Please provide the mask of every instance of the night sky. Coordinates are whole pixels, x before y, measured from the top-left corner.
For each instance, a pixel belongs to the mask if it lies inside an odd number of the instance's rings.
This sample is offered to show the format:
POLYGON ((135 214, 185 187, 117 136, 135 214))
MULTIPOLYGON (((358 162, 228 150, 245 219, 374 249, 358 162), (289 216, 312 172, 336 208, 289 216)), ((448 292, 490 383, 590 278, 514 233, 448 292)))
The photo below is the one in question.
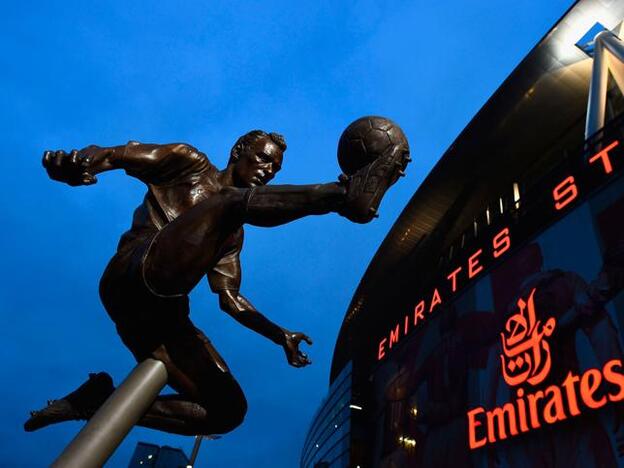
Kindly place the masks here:
MULTIPOLYGON (((288 145, 283 170, 272 183, 315 183, 335 180, 339 172, 335 151, 340 132, 355 118, 369 114, 386 115, 401 125, 410 141, 414 160, 406 176, 386 195, 377 220, 367 225, 355 225, 336 215, 309 218, 275 229, 246 227, 242 291, 265 315, 286 328, 304 331, 315 340, 308 350, 314 365, 299 370, 288 366, 281 348, 246 329, 221 312, 205 281, 191 294, 192 320, 212 339, 246 392, 250 410, 243 425, 220 440, 204 442, 197 466, 296 467, 308 425, 326 391, 332 353, 345 310, 370 259, 401 210, 436 161, 496 88, 571 4, 571 0, 474 1, 382 1, 128 2, 124 1, 90 2, 67 0, 60 2, 9 2, 3 5, 2 20, 0 117, 2 130, 2 260, 0 296, 3 371, 0 404, 0 466, 47 466, 82 426, 74 421, 28 434, 21 427, 29 412, 78 387, 91 371, 108 371, 118 384, 135 363, 120 341, 96 294, 98 281, 146 188, 122 172, 102 174, 95 186, 74 188, 50 181, 39 163, 43 150, 81 148, 89 144, 118 145, 131 139, 153 143, 188 142, 206 153, 215 165, 223 168, 235 138, 254 127, 285 134, 288 145)), ((126 466, 137 441, 171 445, 189 452, 194 439, 135 428, 116 452, 108 466, 126 466)))

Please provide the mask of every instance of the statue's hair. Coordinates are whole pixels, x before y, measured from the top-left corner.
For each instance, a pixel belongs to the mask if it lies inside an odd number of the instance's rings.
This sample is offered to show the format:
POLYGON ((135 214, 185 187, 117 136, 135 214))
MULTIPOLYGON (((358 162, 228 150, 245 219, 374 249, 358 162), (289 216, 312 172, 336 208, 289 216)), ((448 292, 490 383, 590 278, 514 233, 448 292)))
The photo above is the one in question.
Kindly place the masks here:
POLYGON ((282 151, 286 150, 287 146, 284 138, 281 134, 272 132, 268 133, 261 130, 253 130, 238 138, 231 150, 228 164, 230 164, 237 160, 242 152, 249 146, 258 140, 263 137, 269 137, 271 141, 277 145, 282 151))

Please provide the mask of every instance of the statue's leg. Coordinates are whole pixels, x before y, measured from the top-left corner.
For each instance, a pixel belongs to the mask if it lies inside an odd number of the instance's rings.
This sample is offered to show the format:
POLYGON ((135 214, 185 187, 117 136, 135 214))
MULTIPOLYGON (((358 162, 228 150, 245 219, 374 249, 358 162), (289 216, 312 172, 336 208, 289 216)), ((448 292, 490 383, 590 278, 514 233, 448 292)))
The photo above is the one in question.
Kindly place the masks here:
MULTIPOLYGON (((189 318, 188 296, 164 297, 155 295, 146 286, 141 275, 141 259, 149 238, 134 249, 117 254, 109 264, 100 283, 100 296, 107 311, 115 322, 121 339, 139 362, 149 358, 161 360, 167 368, 168 384, 180 394, 158 397, 139 424, 147 427, 175 433, 192 435, 228 432, 239 425, 243 420, 247 407, 245 396, 223 360, 203 333, 195 327, 189 318)), ((111 377, 104 373, 91 375, 87 382, 65 397, 49 402, 48 406, 38 411, 34 411, 25 425, 25 430, 32 431, 64 421, 89 419, 114 390, 111 377)))
POLYGON ((200 330, 195 328, 189 319, 186 317, 176 321, 176 325, 165 330, 162 343, 151 355, 165 363, 169 377, 169 385, 180 394, 159 397, 141 420, 138 425, 168 432, 187 435, 197 435, 222 434, 232 430, 242 423, 247 410, 247 403, 242 390, 225 363, 208 339, 200 330))
POLYGON ((346 193, 345 187, 337 183, 327 183, 329 184, 306 185, 287 185, 265 186, 255 188, 249 193, 244 215, 244 223, 264 227, 272 227, 284 224, 309 215, 320 215, 338 211, 344 204, 346 193))
MULTIPOLYGON (((159 396, 137 424, 141 426, 183 435, 205 435, 226 433, 240 425, 246 412, 246 401, 243 393, 235 379, 227 372, 212 377, 208 391, 202 397, 194 398, 181 394, 159 396)), ((114 389, 109 375, 105 373, 92 374, 87 381, 71 394, 56 400, 50 400, 46 407, 38 411, 33 411, 24 426, 26 431, 32 432, 52 424, 74 420, 86 420, 91 418, 114 389)), ((180 387, 174 380, 170 379, 172 385, 180 387)))
POLYGON ((139 362, 151 357, 162 361, 167 368, 168 384, 180 394, 159 397, 139 424, 148 427, 181 434, 220 433, 226 432, 239 425, 246 411, 246 402, 242 390, 230 372, 225 362, 202 332, 194 326, 189 317, 189 302, 187 296, 165 297, 156 295, 146 286, 141 273, 141 260, 147 247, 141 246, 134 252, 116 256, 109 265, 100 283, 100 294, 105 308, 116 323, 121 340, 139 362))
POLYGON ((146 252, 143 264, 143 276, 154 293, 162 295, 188 294, 208 271, 212 269, 228 236, 236 232, 243 224, 247 223, 258 226, 277 226, 305 216, 323 214, 339 209, 344 199, 345 190, 339 183, 303 186, 266 186, 248 189, 227 188, 205 200, 182 214, 157 233, 146 252))

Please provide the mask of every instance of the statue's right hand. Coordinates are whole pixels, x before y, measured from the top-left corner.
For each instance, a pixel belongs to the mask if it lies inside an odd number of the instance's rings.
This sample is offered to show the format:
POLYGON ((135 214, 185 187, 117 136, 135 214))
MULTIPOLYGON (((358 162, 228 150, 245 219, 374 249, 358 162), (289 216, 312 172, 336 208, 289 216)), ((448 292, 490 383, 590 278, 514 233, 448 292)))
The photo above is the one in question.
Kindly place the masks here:
POLYGON ((312 364, 306 353, 302 352, 299 348, 300 342, 305 341, 308 345, 312 345, 312 340, 306 335, 300 332, 291 332, 284 330, 285 334, 283 347, 289 364, 295 367, 303 367, 312 364))
POLYGON ((72 150, 70 153, 60 150, 58 151, 45 151, 43 157, 42 163, 47 172, 49 177, 54 180, 66 183, 71 186, 90 185, 97 183, 96 177, 89 171, 91 159, 88 155, 83 154, 76 150, 72 150))

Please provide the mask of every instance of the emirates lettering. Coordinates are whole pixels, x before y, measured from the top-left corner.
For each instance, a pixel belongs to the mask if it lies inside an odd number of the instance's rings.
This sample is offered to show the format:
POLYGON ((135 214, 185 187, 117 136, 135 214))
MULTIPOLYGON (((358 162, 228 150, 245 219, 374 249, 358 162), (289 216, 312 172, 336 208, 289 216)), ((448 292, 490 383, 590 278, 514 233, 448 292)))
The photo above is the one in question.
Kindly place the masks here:
POLYGON ((419 326, 427 320, 428 316, 434 314, 444 302, 451 299, 449 292, 452 296, 459 288, 459 283, 465 283, 485 270, 481 262, 496 259, 508 251, 511 247, 510 229, 506 226, 492 238, 490 251, 487 256, 483 249, 477 250, 468 260, 465 266, 459 266, 448 274, 446 283, 433 290, 428 296, 417 303, 409 316, 404 319, 403 323, 398 323, 378 342, 377 359, 382 360, 386 355, 386 350, 396 346, 402 337, 408 335, 414 327, 419 326), (411 319, 406 318, 411 316, 411 319))
MULTIPOLYGON (((377 359, 382 361, 386 356, 386 351, 399 343, 402 336, 406 336, 415 327, 420 326, 427 321, 428 316, 438 310, 438 306, 450 301, 458 290, 474 278, 479 276, 492 261, 498 259, 511 249, 511 236, 509 227, 505 227, 492 238, 489 246, 485 249, 479 249, 471 253, 464 265, 459 265, 445 276, 447 281, 440 284, 427 296, 421 298, 410 313, 413 319, 406 319, 400 328, 397 324, 378 341, 377 359)), ((555 212, 571 207, 581 193, 577 181, 573 175, 568 175, 554 185, 551 191, 552 204, 555 212)), ((587 169, 600 172, 607 176, 613 174, 613 150, 621 145, 619 140, 614 140, 601 150, 588 158, 587 169)))
POLYGON ((589 369, 579 376, 569 372, 565 380, 559 385, 553 385, 526 395, 522 388, 516 389, 517 400, 489 410, 480 406, 468 411, 468 442, 471 450, 539 428, 544 424, 553 424, 581 414, 583 409, 598 409, 610 402, 617 402, 624 399, 624 376, 621 359, 613 359, 605 364, 602 369, 589 369), (604 382, 610 384, 605 390, 604 382))

